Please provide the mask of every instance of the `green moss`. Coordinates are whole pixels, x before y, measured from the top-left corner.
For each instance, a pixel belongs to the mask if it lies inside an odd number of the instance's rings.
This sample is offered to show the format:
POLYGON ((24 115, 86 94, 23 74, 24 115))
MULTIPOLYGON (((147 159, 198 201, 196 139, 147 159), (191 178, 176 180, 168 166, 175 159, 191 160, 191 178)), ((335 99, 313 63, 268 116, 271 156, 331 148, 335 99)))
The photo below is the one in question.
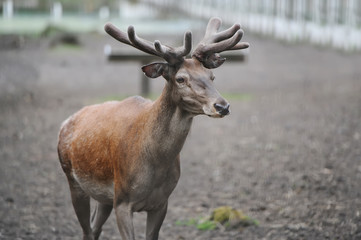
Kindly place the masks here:
POLYGON ((253 219, 246 215, 240 210, 233 209, 232 207, 228 206, 223 206, 218 208, 217 208, 213 211, 211 216, 210 219, 223 225, 227 228, 234 228, 240 226, 260 225, 258 221, 253 219))
POLYGON ((52 50, 52 51, 57 52, 67 52, 78 51, 82 50, 82 47, 78 45, 70 44, 63 43, 65 44, 60 44, 55 46, 52 50))
POLYGON ((250 101, 254 99, 254 96, 252 94, 246 93, 223 93, 222 96, 228 100, 243 101, 250 101))
POLYGON ((198 223, 197 223, 196 227, 198 228, 196 229, 203 230, 212 230, 216 228, 217 226, 216 222, 210 220, 205 220, 205 221, 198 223))
POLYGON ((196 219, 193 218, 187 221, 182 221, 178 220, 175 224, 178 226, 195 226, 199 230, 207 231, 208 230, 214 230, 219 228, 217 227, 223 225, 223 228, 228 230, 233 229, 240 229, 243 227, 254 225, 259 225, 258 221, 246 215, 240 210, 235 209, 229 206, 222 206, 213 210, 210 216, 208 216, 196 219))

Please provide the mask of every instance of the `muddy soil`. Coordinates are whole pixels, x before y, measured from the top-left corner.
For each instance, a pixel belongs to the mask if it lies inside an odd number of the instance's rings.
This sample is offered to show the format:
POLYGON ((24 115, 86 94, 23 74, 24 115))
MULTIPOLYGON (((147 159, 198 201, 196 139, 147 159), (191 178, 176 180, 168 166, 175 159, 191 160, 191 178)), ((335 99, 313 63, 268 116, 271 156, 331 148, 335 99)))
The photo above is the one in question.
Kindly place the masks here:
MULTIPOLYGON (((203 116, 196 117, 192 129, 181 154, 182 177, 170 199, 168 213, 160 233, 160 239, 338 239, 361 239, 361 54, 347 54, 305 45, 290 45, 248 35, 247 39, 252 45, 245 63, 226 63, 215 71, 217 88, 231 103, 231 115, 222 119, 213 119, 203 116), (208 215, 213 208, 226 205, 239 209, 252 218, 258 220, 258 225, 227 231, 221 229, 204 231, 176 223, 208 215)), ((81 36, 81 48, 57 47, 49 49, 49 39, 25 39, 21 47, 0 49, 0 239, 81 239, 81 230, 72 207, 67 182, 58 162, 56 148, 58 130, 62 121, 83 106, 125 96, 139 94, 141 70, 136 62, 118 63, 108 63, 103 54, 104 44, 119 45, 107 36, 93 35, 81 36)), ((105 225, 101 239, 120 239, 113 213, 105 225)), ((145 213, 135 214, 136 235, 138 239, 144 239, 145 213)), ((163 79, 153 79, 152 92, 159 94, 164 84, 163 79)))

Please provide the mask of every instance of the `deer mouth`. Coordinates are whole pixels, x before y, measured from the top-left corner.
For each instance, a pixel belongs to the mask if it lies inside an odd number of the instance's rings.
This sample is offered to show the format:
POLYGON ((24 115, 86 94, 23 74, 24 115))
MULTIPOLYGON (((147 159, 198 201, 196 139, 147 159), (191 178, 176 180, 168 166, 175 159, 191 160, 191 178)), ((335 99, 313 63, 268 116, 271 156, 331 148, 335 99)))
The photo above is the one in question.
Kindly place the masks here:
POLYGON ((215 114, 207 115, 208 116, 212 118, 223 118, 231 113, 229 111, 227 114, 213 113, 215 114))
POLYGON ((229 105, 228 103, 226 106, 224 106, 220 107, 218 104, 214 104, 212 108, 205 107, 203 108, 204 114, 210 117, 215 118, 222 118, 230 114, 229 105))

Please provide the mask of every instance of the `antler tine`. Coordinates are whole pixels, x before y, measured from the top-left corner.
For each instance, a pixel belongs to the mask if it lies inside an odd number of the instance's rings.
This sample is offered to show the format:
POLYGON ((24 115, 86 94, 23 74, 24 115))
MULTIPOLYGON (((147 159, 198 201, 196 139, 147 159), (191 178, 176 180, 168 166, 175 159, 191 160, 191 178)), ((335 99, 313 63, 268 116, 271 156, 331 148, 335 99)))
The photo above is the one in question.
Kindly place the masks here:
POLYGON ((180 47, 175 49, 161 44, 160 41, 156 40, 154 43, 155 49, 159 52, 163 54, 171 54, 177 57, 182 57, 187 55, 191 51, 192 45, 192 35, 189 31, 185 33, 184 37, 183 46, 180 47))
POLYGON ((105 24, 105 31, 114 38, 119 41, 134 47, 146 53, 160 57, 164 59, 171 64, 175 64, 183 61, 183 57, 187 55, 191 51, 192 43, 192 39, 191 32, 186 32, 184 38, 184 42, 182 47, 176 49, 163 45, 157 40, 153 43, 147 40, 141 38, 136 35, 135 30, 133 26, 128 26, 127 34, 123 32, 110 23, 105 24))
POLYGON ((222 20, 219 18, 215 17, 210 19, 206 29, 206 32, 204 38, 207 38, 211 37, 212 34, 216 33, 222 24, 222 20))
POLYGON ((175 49, 161 44, 157 39, 154 43, 154 46, 158 53, 160 53, 165 60, 170 63, 176 63, 180 61, 185 56, 190 53, 192 46, 192 37, 191 32, 186 32, 184 36, 184 39, 183 46, 175 49))
POLYGON ((165 45, 162 45, 160 41, 158 40, 157 39, 154 43, 154 46, 156 50, 162 57, 163 58, 169 63, 174 64, 180 61, 179 57, 177 57, 176 52, 175 54, 174 49, 165 45))
POLYGON ((190 33, 189 31, 185 33, 184 38, 183 45, 178 51, 178 55, 183 57, 184 56, 188 55, 190 53, 192 46, 192 36, 191 31, 190 33))
POLYGON ((226 50, 239 50, 248 48, 250 45, 248 42, 242 42, 238 43, 234 46, 231 48, 226 50))
POLYGON ((235 46, 241 39, 243 35, 243 31, 242 30, 238 30, 232 37, 222 41, 209 44, 204 46, 202 52, 207 55, 207 54, 212 53, 219 53, 224 51, 229 50, 235 46))
POLYGON ((158 53, 160 53, 164 56, 167 52, 168 50, 169 52, 169 48, 165 47, 167 46, 162 45, 160 41, 159 40, 155 40, 154 44, 155 48, 156 49, 158 53))
POLYGON ((131 46, 133 46, 131 42, 129 40, 127 36, 128 35, 121 31, 112 24, 107 22, 104 28, 107 33, 117 40, 123 43, 127 44, 131 46))
POLYGON ((234 24, 232 27, 221 32, 214 34, 213 40, 216 42, 218 42, 231 37, 241 28, 239 24, 234 24))
POLYGON ((243 32, 240 28, 240 24, 235 24, 231 27, 223 31, 216 33, 220 27, 222 22, 219 18, 213 18, 209 20, 204 37, 201 42, 197 45, 196 49, 193 51, 192 56, 198 59, 205 67, 210 68, 214 68, 219 66, 223 63, 225 59, 222 59, 218 53, 229 50, 234 50, 243 49, 249 47, 249 44, 243 42, 239 43, 243 35, 243 32))
MULTIPOLYGON (((133 26, 129 26, 128 30, 128 34, 125 33, 120 30, 112 24, 111 23, 107 23, 104 28, 107 33, 117 40, 121 42, 134 47, 140 50, 150 54, 158 56, 157 52, 156 51, 149 48, 149 44, 148 42, 147 47, 145 47, 140 44, 138 44, 139 40, 135 34, 134 28, 133 26), (136 43, 133 42, 135 41, 136 43)), ((145 41, 147 40, 142 40, 145 41)))
POLYGON ((129 39, 132 43, 134 47, 138 48, 140 50, 156 56, 163 57, 163 56, 158 53, 153 46, 153 42, 152 44, 150 41, 140 38, 136 35, 135 30, 133 26, 129 26, 128 29, 128 35, 129 39))

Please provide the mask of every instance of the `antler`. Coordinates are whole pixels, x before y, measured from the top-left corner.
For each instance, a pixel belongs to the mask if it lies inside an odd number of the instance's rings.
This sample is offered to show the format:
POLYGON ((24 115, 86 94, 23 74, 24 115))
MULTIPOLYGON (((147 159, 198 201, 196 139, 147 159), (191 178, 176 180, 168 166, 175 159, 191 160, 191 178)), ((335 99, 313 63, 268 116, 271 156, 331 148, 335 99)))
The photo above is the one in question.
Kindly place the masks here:
POLYGON ((221 25, 222 21, 218 18, 211 18, 208 23, 205 35, 201 42, 197 46, 195 50, 193 51, 192 56, 199 60, 207 68, 215 68, 220 66, 225 60, 225 58, 221 58, 218 53, 229 50, 233 50, 244 49, 249 47, 249 43, 243 42, 239 42, 243 36, 243 32, 240 28, 240 24, 235 24, 228 29, 221 32, 217 32, 221 25))
POLYGON ((163 45, 157 40, 153 43, 147 40, 141 38, 136 35, 135 30, 133 26, 129 26, 128 29, 127 34, 123 32, 110 23, 105 24, 105 31, 114 38, 119 41, 134 47, 146 53, 160 57, 167 61, 170 64, 176 64, 183 61, 184 57, 190 53, 192 45, 192 37, 191 32, 186 32, 184 36, 184 41, 182 47, 175 48, 163 45))

